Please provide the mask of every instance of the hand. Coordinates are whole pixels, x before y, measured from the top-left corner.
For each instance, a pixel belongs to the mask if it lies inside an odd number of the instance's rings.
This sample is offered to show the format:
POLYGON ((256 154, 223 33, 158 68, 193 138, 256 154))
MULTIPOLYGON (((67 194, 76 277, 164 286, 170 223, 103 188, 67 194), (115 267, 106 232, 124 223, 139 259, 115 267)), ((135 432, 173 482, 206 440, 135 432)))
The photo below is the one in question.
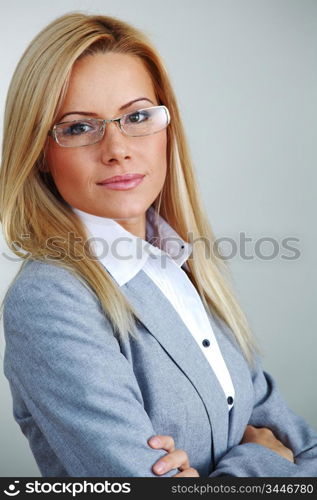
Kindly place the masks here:
POLYGON ((159 459, 153 466, 152 469, 154 473, 160 475, 165 473, 177 467, 181 472, 171 477, 199 477, 199 474, 197 470, 191 467, 190 467, 187 453, 181 449, 175 449, 175 444, 173 439, 171 436, 157 435, 149 439, 148 443, 152 448, 159 449, 165 449, 168 453, 164 457, 159 459), (159 469, 160 464, 165 468, 159 469))
POLYGON ((267 447, 271 449, 276 452, 283 457, 294 463, 294 456, 292 450, 286 447, 282 442, 277 439, 273 433, 269 428, 263 427, 257 428, 251 425, 247 425, 247 426, 240 444, 249 443, 256 443, 267 447))

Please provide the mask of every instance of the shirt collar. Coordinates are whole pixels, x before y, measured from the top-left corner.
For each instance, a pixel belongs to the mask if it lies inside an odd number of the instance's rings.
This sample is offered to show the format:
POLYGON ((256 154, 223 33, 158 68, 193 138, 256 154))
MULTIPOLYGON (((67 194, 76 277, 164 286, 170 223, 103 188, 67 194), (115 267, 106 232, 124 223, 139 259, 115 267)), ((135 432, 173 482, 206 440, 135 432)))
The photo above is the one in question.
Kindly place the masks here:
POLYGON ((114 219, 98 216, 85 212, 74 207, 71 207, 83 222, 92 241, 92 245, 96 256, 120 286, 124 285, 136 275, 144 266, 150 255, 158 257, 167 256, 172 259, 180 268, 183 264, 187 268, 186 261, 192 253, 192 245, 183 240, 178 234, 156 210, 151 205, 146 213, 146 240, 136 236, 126 230, 114 219))

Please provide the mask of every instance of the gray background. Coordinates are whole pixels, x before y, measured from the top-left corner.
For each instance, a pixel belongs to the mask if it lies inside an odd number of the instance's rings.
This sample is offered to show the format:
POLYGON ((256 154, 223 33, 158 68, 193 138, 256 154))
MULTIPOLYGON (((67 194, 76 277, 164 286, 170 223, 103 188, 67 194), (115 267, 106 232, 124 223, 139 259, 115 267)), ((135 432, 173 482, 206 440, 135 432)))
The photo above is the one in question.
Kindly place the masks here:
MULTIPOLYGON (((1 13, 0 30, 0 114, 2 118, 6 92, 15 66, 27 44, 38 31, 57 16, 73 10, 117 16, 144 30, 149 35, 164 59, 177 95, 206 210, 217 237, 232 239, 220 245, 227 256, 236 245, 236 252, 229 260, 237 296, 263 349, 265 367, 276 379, 289 406, 317 429, 317 400, 315 390, 317 371, 315 359, 316 341, 316 265, 315 261, 316 237, 316 103, 317 81, 316 56, 317 28, 317 1, 311 0, 172 0, 160 2, 151 0, 89 1, 64 0, 60 2, 37 0, 7 2, 1 13), (291 260, 283 259, 295 255, 283 247, 283 238, 298 238, 292 246, 298 248, 299 258, 291 260), (251 239, 246 245, 246 253, 251 259, 244 258, 239 243, 240 232, 251 239), (270 259, 261 258, 272 254, 272 243, 261 242, 260 238, 273 238, 277 247, 277 255, 270 259)), ((0 377, 1 411, 0 442, 0 475, 5 476, 40 476, 26 439, 13 419, 11 398, 7 381, 1 370, 0 377)), ((10 254, 2 238, 0 244, 1 298, 21 263, 9 260, 10 254)), ((1 330, 1 357, 4 347, 3 334, 1 330)))

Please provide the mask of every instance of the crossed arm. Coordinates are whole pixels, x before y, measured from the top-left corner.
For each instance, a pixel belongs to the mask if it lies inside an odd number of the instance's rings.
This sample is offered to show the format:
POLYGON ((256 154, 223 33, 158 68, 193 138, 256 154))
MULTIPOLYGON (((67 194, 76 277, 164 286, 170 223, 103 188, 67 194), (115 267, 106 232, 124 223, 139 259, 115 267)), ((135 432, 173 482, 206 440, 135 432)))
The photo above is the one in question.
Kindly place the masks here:
MULTIPOLYGON (((181 471, 173 477, 199 477, 198 471, 190 465, 187 453, 183 450, 179 449, 175 449, 175 444, 173 438, 170 436, 164 436, 155 436, 155 438, 148 441, 150 446, 166 450, 168 453, 154 464, 153 471, 157 474, 163 474, 168 471, 178 468, 181 471)), ((262 428, 257 428, 248 424, 246 430, 240 444, 251 443, 255 443, 267 447, 293 463, 294 463, 294 456, 291 450, 285 446, 278 440, 270 429, 264 427, 262 428)))
POLYGON ((317 433, 304 419, 294 413, 287 405, 280 393, 273 377, 262 369, 259 357, 252 375, 254 391, 254 406, 248 424, 258 428, 264 427, 270 430, 281 443, 292 452, 295 461, 288 460, 293 456, 286 456, 278 450, 288 451, 282 449, 278 443, 272 447, 255 439, 243 439, 242 443, 230 449, 217 464, 216 468, 208 477, 215 477, 223 475, 255 477, 259 476, 268 477, 317 477, 317 433))
MULTIPOLYGON (((288 408, 278 389, 275 381, 269 374, 262 370, 260 359, 257 357, 257 363, 252 375, 254 391, 254 404, 253 411, 240 443, 228 450, 218 462, 209 477, 227 476, 246 477, 317 477, 317 434, 303 419, 288 408)), ((174 464, 171 453, 160 459, 169 464, 174 464)))

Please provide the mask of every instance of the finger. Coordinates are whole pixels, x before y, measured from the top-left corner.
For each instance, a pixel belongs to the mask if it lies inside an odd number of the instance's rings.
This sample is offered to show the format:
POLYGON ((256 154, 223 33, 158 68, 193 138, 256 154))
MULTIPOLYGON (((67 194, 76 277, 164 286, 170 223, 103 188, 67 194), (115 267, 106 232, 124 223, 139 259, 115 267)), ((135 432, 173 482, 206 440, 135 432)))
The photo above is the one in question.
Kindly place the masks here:
POLYGON ((163 449, 169 453, 174 451, 175 449, 175 445, 174 440, 171 436, 165 435, 155 435, 148 440, 148 444, 152 447, 155 448, 163 449))
POLYGON ((182 470, 189 468, 189 461, 187 453, 184 450, 178 449, 161 458, 154 464, 152 468, 155 473, 159 474, 163 474, 173 469, 178 468, 182 470))
POLYGON ((253 432, 257 430, 257 428, 251 425, 247 425, 245 429, 245 433, 253 432))
POLYGON ((259 435, 259 433, 265 428, 257 428, 251 425, 247 425, 243 435, 243 438, 247 438, 247 439, 251 437, 259 435))
POLYGON ((274 435, 273 431, 270 428, 266 427, 256 427, 251 425, 247 425, 245 431, 245 433, 263 433, 272 434, 274 435))
POLYGON ((171 477, 200 477, 198 471, 195 469, 191 467, 189 467, 183 471, 171 477))

